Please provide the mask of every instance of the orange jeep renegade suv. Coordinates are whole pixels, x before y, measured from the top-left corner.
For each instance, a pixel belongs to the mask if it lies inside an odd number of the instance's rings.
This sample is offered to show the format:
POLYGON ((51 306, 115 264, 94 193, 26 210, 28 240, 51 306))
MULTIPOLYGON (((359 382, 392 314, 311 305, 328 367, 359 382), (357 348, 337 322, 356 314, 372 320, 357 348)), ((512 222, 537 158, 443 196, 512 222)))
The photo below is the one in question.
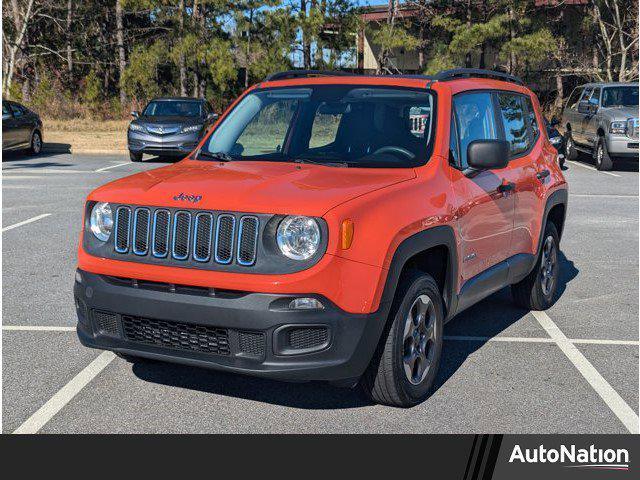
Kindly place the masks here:
POLYGON ((427 397, 436 377, 443 347, 443 324, 471 305, 510 284, 515 302, 527 309, 544 310, 553 303, 559 276, 559 246, 567 204, 567 187, 544 129, 544 122, 536 96, 515 77, 496 72, 460 68, 433 76, 357 76, 335 72, 294 71, 275 74, 246 91, 225 113, 193 153, 179 163, 114 181, 91 192, 86 204, 75 286, 79 338, 84 345, 113 351, 129 360, 141 357, 286 380, 323 380, 361 388, 376 402, 403 407, 415 405, 427 397))

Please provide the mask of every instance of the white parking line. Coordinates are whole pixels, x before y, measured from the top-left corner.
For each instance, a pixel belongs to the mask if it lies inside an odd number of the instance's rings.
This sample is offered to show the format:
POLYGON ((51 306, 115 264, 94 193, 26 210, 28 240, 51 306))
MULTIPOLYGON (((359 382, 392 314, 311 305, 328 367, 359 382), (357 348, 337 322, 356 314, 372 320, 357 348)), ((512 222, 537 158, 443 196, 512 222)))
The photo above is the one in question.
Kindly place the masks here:
MULTIPOLYGON (((492 337, 486 336, 449 336, 445 335, 442 339, 452 341, 466 341, 489 342, 503 342, 526 343, 557 343, 553 338, 539 337, 518 337, 496 336, 492 337)), ((595 339, 567 339, 567 341, 573 344, 585 344, 608 345, 623 345, 640 346, 640 341, 630 340, 595 339)))
POLYGON ((76 327, 52 326, 25 326, 3 325, 2 328, 3 331, 64 331, 76 331, 76 327))
POLYGON ((76 174, 90 174, 95 172, 88 170, 78 170, 56 169, 41 169, 39 168, 35 170, 35 172, 33 168, 13 168, 9 169, 2 169, 3 178, 13 177, 13 172, 19 173, 23 174, 31 172, 37 174, 67 174, 71 173, 76 174))
POLYGON ((94 172, 100 172, 104 171, 121 166, 129 165, 132 163, 130 162, 125 162, 127 163, 123 163, 112 165, 94 170, 94 172))
POLYGON ((92 380, 115 358, 115 353, 108 351, 104 351, 86 367, 58 391, 55 395, 13 432, 15 434, 35 434, 47 423, 65 406, 92 380))
POLYGON ((593 366, 588 360, 564 334, 545 312, 539 311, 531 311, 533 315, 566 356, 609 407, 613 413, 617 416, 630 433, 638 433, 640 428, 638 416, 593 366))
POLYGON ((567 160, 567 162, 572 164, 573 165, 579 166, 596 172, 616 177, 620 177, 620 175, 611 172, 605 171, 600 171, 596 169, 596 168, 589 165, 586 165, 582 163, 569 160, 567 160))
POLYGON ((50 213, 45 213, 47 214, 42 214, 12 225, 2 228, 2 229, 3 234, 5 232, 24 225, 31 223, 51 215, 50 213))

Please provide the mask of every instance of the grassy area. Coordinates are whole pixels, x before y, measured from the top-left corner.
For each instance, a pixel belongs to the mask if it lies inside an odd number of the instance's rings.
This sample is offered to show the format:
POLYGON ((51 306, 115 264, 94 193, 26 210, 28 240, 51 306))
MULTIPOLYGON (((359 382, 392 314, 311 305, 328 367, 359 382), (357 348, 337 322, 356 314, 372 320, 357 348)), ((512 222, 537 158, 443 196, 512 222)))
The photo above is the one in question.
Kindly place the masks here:
POLYGON ((66 148, 65 145, 69 145, 72 151, 89 151, 126 150, 126 134, 129 120, 112 120, 106 121, 79 119, 69 120, 53 120, 43 119, 44 138, 48 148, 66 148))

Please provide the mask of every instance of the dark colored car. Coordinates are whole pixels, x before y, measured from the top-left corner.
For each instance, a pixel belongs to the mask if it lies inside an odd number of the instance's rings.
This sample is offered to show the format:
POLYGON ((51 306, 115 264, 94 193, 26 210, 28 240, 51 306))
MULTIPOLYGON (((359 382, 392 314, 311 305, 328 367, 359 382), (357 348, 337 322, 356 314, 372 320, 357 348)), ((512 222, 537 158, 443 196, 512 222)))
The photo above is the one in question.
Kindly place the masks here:
POLYGON ((159 98, 151 100, 141 113, 135 111, 131 113, 134 119, 129 125, 128 134, 128 145, 131 161, 140 162, 144 153, 161 156, 185 156, 195 148, 206 131, 217 117, 213 112, 209 103, 203 99, 178 97, 176 98, 159 98))
POLYGON ((2 130, 3 138, 2 147, 3 151, 27 149, 31 154, 39 154, 42 148, 42 122, 40 118, 37 114, 21 104, 3 99, 2 104, 3 109, 2 114, 2 130))

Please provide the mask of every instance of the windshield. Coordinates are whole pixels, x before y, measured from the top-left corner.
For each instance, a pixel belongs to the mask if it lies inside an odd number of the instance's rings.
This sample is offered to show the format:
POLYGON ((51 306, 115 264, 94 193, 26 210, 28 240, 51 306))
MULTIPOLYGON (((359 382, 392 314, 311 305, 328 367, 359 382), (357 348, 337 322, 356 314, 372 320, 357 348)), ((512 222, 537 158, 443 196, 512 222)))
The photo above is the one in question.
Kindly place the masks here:
POLYGON ((258 90, 247 95, 233 110, 205 143, 199 158, 207 160, 214 154, 227 160, 247 160, 292 161, 356 167, 409 167, 424 164, 427 160, 427 153, 432 134, 433 96, 425 91, 386 87, 319 85, 302 88, 285 88, 258 90))
POLYGON ((151 101, 146 107, 143 112, 143 116, 172 116, 197 117, 201 115, 201 106, 200 102, 188 101, 162 100, 164 101, 151 101))
POLYGON ((622 86, 618 87, 613 87, 605 88, 603 92, 602 105, 603 107, 626 106, 638 106, 639 89, 635 86, 622 86))

